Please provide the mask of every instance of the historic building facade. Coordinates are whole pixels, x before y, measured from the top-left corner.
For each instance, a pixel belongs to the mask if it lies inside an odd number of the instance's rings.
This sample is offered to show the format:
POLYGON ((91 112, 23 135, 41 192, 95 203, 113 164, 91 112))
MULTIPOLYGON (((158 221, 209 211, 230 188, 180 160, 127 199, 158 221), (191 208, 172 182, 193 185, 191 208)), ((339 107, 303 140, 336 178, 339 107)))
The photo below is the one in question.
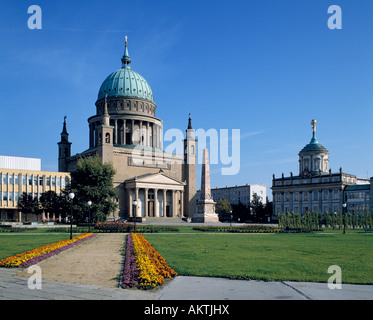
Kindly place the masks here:
POLYGON ((284 177, 284 173, 280 178, 276 178, 273 174, 272 186, 273 200, 273 220, 277 219, 279 213, 294 212, 303 214, 308 211, 327 212, 342 212, 342 206, 344 202, 348 204, 352 201, 347 201, 346 196, 350 194, 355 194, 358 189, 364 190, 364 205, 369 203, 370 180, 359 178, 355 175, 344 173, 341 168, 336 172, 333 173, 329 167, 329 152, 323 145, 319 143, 316 137, 316 120, 312 120, 311 124, 313 129, 312 138, 310 142, 299 153, 299 175, 290 174, 290 176, 284 177), (366 196, 368 193, 368 201, 366 196))
POLYGON ((71 155, 71 144, 69 140, 65 120, 61 136, 61 140, 58 144, 59 152, 59 171, 65 171, 72 172, 79 158, 96 155, 105 163, 112 163, 115 169, 114 186, 118 189, 119 201, 119 211, 115 213, 116 217, 132 218, 137 217, 143 220, 152 217, 191 217, 196 210, 196 161, 197 142, 195 138, 190 116, 184 142, 184 155, 166 154, 163 150, 163 121, 156 117, 156 105, 151 88, 146 80, 139 74, 131 69, 131 59, 129 55, 126 39, 124 54, 122 58, 122 67, 109 75, 104 81, 99 89, 95 114, 88 119, 89 133, 89 149, 77 155, 71 155))

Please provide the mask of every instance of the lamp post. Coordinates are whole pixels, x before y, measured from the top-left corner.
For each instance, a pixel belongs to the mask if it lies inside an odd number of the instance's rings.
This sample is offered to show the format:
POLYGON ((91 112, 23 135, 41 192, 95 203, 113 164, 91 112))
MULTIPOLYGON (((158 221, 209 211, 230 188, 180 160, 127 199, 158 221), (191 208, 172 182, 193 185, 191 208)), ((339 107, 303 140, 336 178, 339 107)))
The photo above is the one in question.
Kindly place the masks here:
POLYGON ((89 231, 88 231, 90 234, 90 213, 91 209, 92 201, 89 200, 87 203, 89 207, 88 214, 88 221, 89 231))
POLYGON ((231 217, 230 224, 230 228, 232 226, 232 222, 233 216, 232 211, 230 211, 230 219, 231 217))
POLYGON ((345 234, 346 228, 346 217, 347 219, 346 210, 347 204, 345 203, 343 203, 342 207, 343 205, 343 234, 345 234))
POLYGON ((70 241, 72 238, 72 228, 73 212, 73 200, 75 196, 76 195, 72 192, 70 192, 69 195, 68 195, 71 201, 71 208, 70 223, 70 241))

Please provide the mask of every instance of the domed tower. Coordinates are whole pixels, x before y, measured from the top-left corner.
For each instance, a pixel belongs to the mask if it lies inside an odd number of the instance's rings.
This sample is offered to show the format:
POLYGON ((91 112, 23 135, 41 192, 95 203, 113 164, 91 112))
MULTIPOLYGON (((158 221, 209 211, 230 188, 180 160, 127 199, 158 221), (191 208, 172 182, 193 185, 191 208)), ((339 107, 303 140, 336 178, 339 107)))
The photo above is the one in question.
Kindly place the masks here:
POLYGON ((163 122, 155 116, 157 106, 155 104, 152 91, 147 81, 138 73, 131 69, 131 59, 128 52, 127 38, 126 36, 125 49, 122 59, 122 67, 109 75, 104 81, 100 87, 96 104, 96 114, 88 119, 89 127, 89 147, 92 148, 103 146, 104 149, 99 148, 103 161, 109 161, 112 154, 111 146, 125 146, 130 147, 139 146, 150 147, 156 150, 162 150, 162 140, 163 122), (109 148, 106 152, 105 146, 109 148))
POLYGON ((311 141, 299 152, 299 174, 302 176, 323 173, 327 173, 329 170, 329 152, 323 145, 319 143, 316 137, 316 121, 314 118, 311 122, 313 132, 311 141))

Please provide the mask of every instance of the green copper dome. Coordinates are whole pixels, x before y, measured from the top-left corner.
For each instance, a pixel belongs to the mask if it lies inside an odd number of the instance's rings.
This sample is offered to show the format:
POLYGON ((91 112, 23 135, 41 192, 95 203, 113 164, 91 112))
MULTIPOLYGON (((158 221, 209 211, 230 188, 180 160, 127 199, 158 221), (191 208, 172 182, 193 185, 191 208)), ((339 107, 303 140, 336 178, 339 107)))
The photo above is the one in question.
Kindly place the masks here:
POLYGON ((127 40, 126 42, 124 55, 122 58, 122 68, 117 70, 112 73, 105 79, 100 88, 98 95, 98 100, 104 99, 106 94, 109 98, 110 97, 138 98, 150 101, 154 103, 153 93, 149 85, 145 79, 139 74, 131 69, 130 65, 131 59, 129 56, 127 46, 127 40))
POLYGON ((309 144, 308 144, 300 151, 301 153, 306 152, 314 151, 319 152, 328 152, 328 151, 323 145, 318 142, 316 137, 314 136, 313 136, 309 144))

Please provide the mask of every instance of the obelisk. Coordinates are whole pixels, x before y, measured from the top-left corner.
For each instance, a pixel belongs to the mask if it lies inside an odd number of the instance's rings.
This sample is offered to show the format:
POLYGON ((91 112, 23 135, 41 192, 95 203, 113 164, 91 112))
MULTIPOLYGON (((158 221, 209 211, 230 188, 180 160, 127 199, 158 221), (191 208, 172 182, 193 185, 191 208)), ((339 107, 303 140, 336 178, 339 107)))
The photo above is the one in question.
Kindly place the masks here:
POLYGON ((201 176, 201 188, 200 197, 197 201, 197 211, 192 220, 192 222, 219 222, 218 216, 215 212, 215 206, 216 202, 212 198, 211 194, 210 177, 209 160, 209 156, 208 149, 204 149, 203 152, 202 175, 201 176))

